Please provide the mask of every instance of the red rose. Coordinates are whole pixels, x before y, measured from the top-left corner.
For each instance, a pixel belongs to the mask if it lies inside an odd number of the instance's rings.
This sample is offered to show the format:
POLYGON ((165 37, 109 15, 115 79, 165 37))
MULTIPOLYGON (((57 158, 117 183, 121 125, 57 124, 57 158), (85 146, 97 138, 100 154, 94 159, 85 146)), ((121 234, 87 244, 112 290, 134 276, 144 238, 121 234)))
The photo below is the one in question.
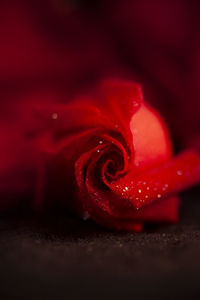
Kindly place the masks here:
POLYGON ((1 209, 10 207, 24 195, 34 196, 35 200, 34 204, 35 208, 42 208, 58 202, 85 218, 90 217, 98 223, 111 228, 140 231, 145 222, 175 222, 178 218, 179 199, 175 196, 177 192, 200 181, 200 157, 194 152, 188 152, 176 158, 172 158, 171 144, 166 128, 158 113, 148 106, 143 100, 140 86, 134 83, 112 80, 104 83, 95 89, 89 95, 81 96, 77 99, 67 104, 54 104, 59 100, 55 96, 46 94, 31 96, 32 100, 24 93, 24 99, 7 111, 5 106, 4 111, 6 118, 1 118, 0 137, 3 142, 0 151, 1 168, 0 173, 0 181, 1 209))
POLYGON ((39 172, 37 184, 35 207, 40 208, 55 202, 60 202, 84 218, 90 217, 98 223, 111 228, 128 230, 141 231, 144 222, 176 222, 178 218, 179 199, 175 196, 177 192, 200 181, 200 157, 193 151, 182 154, 176 158, 172 158, 172 153, 170 141, 166 128, 158 113, 151 108, 144 102, 140 86, 134 83, 119 81, 106 81, 89 95, 83 96, 66 105, 52 105, 38 106, 31 123, 35 153, 39 172))

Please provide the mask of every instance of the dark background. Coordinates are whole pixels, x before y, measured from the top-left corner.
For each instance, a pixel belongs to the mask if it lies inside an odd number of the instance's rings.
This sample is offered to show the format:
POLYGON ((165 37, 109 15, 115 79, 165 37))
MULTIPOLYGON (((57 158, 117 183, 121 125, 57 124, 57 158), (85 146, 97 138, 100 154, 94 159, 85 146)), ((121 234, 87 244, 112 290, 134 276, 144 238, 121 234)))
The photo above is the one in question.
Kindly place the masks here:
POLYGON ((148 226, 143 233, 129 233, 108 231, 90 222, 86 222, 61 214, 35 215, 24 211, 1 214, 0 221, 0 299, 124 299, 128 298, 139 299, 199 299, 200 295, 199 279, 200 275, 200 205, 197 190, 193 189, 183 195, 183 203, 181 209, 181 221, 176 225, 148 226))

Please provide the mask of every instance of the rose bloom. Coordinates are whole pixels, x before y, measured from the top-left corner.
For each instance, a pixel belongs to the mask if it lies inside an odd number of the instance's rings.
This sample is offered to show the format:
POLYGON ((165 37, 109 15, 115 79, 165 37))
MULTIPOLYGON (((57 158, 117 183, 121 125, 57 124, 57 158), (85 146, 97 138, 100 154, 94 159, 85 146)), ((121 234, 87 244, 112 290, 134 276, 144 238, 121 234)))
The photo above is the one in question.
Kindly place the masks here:
POLYGON ((28 194, 33 196, 33 208, 42 209, 57 203, 85 219, 89 218, 106 227, 121 230, 141 231, 144 223, 153 222, 174 222, 178 220, 179 199, 175 193, 200 182, 200 156, 194 151, 188 151, 174 158, 172 156, 172 148, 167 129, 160 115, 144 101, 140 85, 131 82, 116 80, 107 80, 92 89, 90 93, 81 95, 67 104, 51 104, 32 101, 21 103, 13 112, 12 118, 13 122, 6 121, 1 124, 0 138, 4 141, 0 154, 1 166, 0 180, 1 208, 7 208, 14 205, 20 195, 28 194))

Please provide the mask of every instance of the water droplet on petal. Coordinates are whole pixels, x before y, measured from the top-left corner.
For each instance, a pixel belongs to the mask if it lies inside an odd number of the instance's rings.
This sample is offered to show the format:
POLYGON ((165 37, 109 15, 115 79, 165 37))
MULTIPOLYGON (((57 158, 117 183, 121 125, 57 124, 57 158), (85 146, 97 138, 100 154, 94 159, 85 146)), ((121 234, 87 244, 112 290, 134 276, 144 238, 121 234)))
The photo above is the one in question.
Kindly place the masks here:
POLYGON ((161 198, 161 194, 158 194, 157 197, 160 198, 161 198))
POLYGON ((178 176, 182 176, 183 174, 184 173, 180 170, 178 170, 177 173, 178 176))
POLYGON ((142 193, 142 190, 140 189, 137 191, 140 193, 142 193))
POLYGON ((138 107, 139 105, 139 103, 135 101, 134 100, 133 105, 134 107, 138 107))
POLYGON ((58 114, 57 113, 53 113, 51 117, 52 117, 52 119, 56 120, 58 118, 58 114))

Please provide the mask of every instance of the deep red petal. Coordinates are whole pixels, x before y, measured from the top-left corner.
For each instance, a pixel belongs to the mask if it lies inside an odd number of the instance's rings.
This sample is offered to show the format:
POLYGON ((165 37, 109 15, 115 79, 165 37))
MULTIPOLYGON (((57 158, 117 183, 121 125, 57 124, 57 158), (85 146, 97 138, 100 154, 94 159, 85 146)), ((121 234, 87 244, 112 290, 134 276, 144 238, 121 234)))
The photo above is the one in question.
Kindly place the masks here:
POLYGON ((200 157, 196 152, 192 151, 188 151, 171 160, 163 165, 150 171, 142 173, 137 175, 137 170, 133 168, 130 173, 125 176, 119 180, 109 185, 114 193, 119 196, 126 199, 130 199, 130 200, 134 207, 138 209, 146 205, 148 205, 157 200, 160 200, 200 182, 200 157))

